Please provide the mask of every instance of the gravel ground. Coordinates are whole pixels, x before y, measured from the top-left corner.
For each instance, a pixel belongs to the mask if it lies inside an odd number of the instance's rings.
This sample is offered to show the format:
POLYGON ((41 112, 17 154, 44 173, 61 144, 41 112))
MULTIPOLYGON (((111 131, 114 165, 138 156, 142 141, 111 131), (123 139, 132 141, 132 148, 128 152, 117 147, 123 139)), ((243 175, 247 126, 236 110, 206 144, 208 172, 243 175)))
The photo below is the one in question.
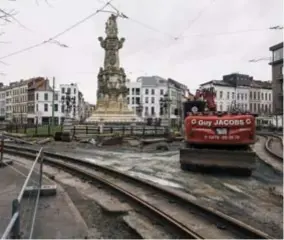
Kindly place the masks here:
POLYGON ((281 140, 277 138, 273 138, 273 139, 270 146, 273 152, 281 156, 283 156, 283 147, 282 142, 281 140))
POLYGON ((124 214, 118 213, 113 213, 106 211, 104 211, 100 205, 98 205, 96 201, 85 197, 74 187, 67 185, 62 185, 68 193, 74 204, 75 204, 82 216, 85 220, 88 227, 92 233, 95 232, 95 234, 89 235, 89 238, 115 239, 141 239, 141 237, 135 232, 126 225, 122 218, 124 214), (93 230, 96 229, 96 231, 93 230))

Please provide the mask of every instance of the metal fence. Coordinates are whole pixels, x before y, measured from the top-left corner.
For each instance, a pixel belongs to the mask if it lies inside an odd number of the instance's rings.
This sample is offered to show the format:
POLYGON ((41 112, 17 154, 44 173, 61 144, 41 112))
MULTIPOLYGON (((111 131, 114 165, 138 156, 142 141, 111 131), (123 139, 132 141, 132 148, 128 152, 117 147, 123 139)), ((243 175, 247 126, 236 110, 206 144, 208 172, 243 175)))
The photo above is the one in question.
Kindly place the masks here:
POLYGON ((11 239, 27 238, 32 239, 33 237, 34 230, 41 191, 43 175, 43 148, 41 148, 38 153, 30 169, 23 185, 19 193, 17 198, 12 201, 12 217, 9 222, 3 234, 1 239, 13 238, 11 239), (39 163, 39 172, 36 167, 39 163))
POLYGON ((164 127, 153 126, 106 126, 102 127, 86 126, 79 126, 81 125, 76 126, 64 127, 64 131, 68 130, 72 132, 74 136, 83 135, 93 135, 108 134, 112 134, 116 133, 121 135, 124 136, 152 136, 163 135, 167 134, 168 130, 168 129, 164 127))

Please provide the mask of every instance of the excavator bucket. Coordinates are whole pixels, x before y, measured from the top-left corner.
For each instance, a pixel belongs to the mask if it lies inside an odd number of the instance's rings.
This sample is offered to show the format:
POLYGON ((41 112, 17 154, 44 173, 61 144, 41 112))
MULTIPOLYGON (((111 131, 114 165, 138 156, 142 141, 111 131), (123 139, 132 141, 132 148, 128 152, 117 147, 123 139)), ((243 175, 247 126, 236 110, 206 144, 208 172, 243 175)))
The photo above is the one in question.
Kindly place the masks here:
POLYGON ((250 176, 252 172, 256 167, 257 155, 252 151, 235 151, 212 149, 205 149, 185 148, 181 148, 180 151, 180 161, 181 169, 185 170, 196 171, 207 171, 216 170, 225 172, 230 171, 240 175, 250 176))

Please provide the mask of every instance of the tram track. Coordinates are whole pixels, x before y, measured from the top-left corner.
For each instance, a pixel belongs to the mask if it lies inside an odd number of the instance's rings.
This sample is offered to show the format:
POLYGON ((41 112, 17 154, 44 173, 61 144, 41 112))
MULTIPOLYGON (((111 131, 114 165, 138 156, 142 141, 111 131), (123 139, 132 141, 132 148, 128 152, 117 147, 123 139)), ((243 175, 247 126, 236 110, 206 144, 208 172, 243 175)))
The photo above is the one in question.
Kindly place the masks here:
MULTIPOLYGON (((110 168, 85 161, 81 159, 66 156, 61 154, 45 151, 45 155, 44 159, 45 163, 76 175, 93 183, 99 183, 109 188, 126 197, 132 202, 139 205, 143 209, 151 214, 154 214, 159 220, 174 229, 179 234, 180 238, 196 239, 215 238, 228 238, 233 239, 237 238, 260 239, 266 239, 271 238, 267 234, 231 217, 213 209, 199 204, 189 198, 185 193, 165 187, 159 186, 145 180, 139 179, 110 168)), ((4 151, 9 154, 33 159, 37 152, 37 149, 14 145, 5 144, 4 151)))
POLYGON ((282 138, 280 136, 276 135, 260 135, 266 138, 265 144, 264 147, 265 151, 273 158, 279 161, 283 162, 283 145, 282 138), (280 141, 276 144, 281 144, 282 150, 282 154, 280 148, 279 146, 279 149, 275 150, 272 145, 274 141, 280 141))

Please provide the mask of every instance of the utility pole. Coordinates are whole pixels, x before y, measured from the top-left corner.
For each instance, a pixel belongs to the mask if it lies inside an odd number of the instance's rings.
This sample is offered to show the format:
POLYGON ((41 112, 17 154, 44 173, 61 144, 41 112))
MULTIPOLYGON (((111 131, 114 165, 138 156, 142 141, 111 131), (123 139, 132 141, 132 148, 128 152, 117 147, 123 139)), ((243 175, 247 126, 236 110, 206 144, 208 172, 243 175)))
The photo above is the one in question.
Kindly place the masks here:
POLYGON ((168 78, 167 87, 168 97, 167 101, 168 109, 167 108, 168 112, 168 126, 170 132, 171 124, 171 110, 170 95, 170 85, 169 80, 168 78))
POLYGON ((52 93, 52 128, 54 128, 54 116, 55 108, 54 110, 55 104, 54 105, 55 99, 55 77, 53 77, 52 93))

